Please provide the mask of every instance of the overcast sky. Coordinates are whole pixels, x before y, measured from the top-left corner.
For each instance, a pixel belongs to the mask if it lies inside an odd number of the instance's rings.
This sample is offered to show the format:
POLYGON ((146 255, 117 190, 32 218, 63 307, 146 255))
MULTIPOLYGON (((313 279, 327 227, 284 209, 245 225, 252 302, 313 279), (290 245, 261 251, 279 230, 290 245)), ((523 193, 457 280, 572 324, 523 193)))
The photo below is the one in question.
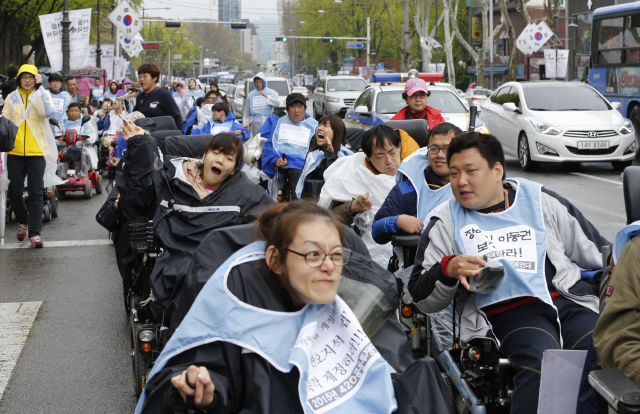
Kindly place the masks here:
MULTIPOLYGON (((144 0, 145 16, 184 19, 190 19, 209 18, 213 14, 213 18, 217 18, 217 12, 218 0, 192 0, 187 3, 182 0, 144 0), (157 9, 166 7, 171 7, 171 10, 157 9)), ((272 19, 277 19, 277 0, 241 0, 242 4, 242 18, 249 19, 253 22, 257 22, 262 17, 272 19)))

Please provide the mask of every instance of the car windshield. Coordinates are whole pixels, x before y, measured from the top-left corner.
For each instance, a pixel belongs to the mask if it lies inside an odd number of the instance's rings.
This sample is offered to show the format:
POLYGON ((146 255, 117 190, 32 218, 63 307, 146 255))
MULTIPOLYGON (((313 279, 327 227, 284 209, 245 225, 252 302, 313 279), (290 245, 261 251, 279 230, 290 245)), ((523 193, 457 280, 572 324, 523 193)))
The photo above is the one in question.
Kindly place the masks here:
POLYGON ((228 93, 230 89, 231 89, 235 86, 232 84, 220 84, 219 83, 218 88, 226 93, 228 93))
POLYGON ((612 109, 611 107, 601 96, 588 86, 575 85, 578 87, 559 87, 555 86, 528 88, 523 88, 524 94, 524 99, 528 108, 534 111, 604 111, 612 109))
POLYGON ((366 85, 365 81, 360 79, 336 79, 334 80, 329 80, 327 83, 327 92, 353 91, 363 91, 366 85))
MULTIPOLYGON (((280 81, 276 81, 272 80, 267 82, 267 87, 276 91, 278 95, 286 97, 289 93, 289 86, 286 80, 284 79, 280 81)), ((255 90, 255 85, 251 80, 249 83, 249 92, 255 90)))
MULTIPOLYGON (((440 110, 444 113, 466 113, 467 111, 466 107, 450 92, 441 90, 432 90, 428 102, 428 106, 440 110)), ((379 92, 377 99, 377 112, 381 114, 395 114, 406 105, 405 101, 402 98, 402 91, 379 92)))
POLYGON ((476 96, 481 96, 488 97, 492 94, 492 90, 475 89, 473 91, 473 95, 476 96))

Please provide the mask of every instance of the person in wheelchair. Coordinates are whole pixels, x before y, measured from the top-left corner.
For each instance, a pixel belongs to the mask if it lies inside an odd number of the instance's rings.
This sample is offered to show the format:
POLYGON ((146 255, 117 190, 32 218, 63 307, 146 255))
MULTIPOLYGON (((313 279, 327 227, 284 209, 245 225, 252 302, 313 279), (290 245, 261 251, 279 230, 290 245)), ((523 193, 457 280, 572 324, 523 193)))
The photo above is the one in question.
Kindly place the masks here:
POLYGON ((123 126, 123 137, 128 143, 122 159, 122 173, 115 177, 120 195, 119 208, 126 223, 142 223, 152 219, 156 222, 168 211, 174 211, 158 224, 156 236, 163 253, 158 257, 150 279, 153 292, 159 304, 168 309, 174 295, 173 287, 178 284, 186 272, 191 255, 210 230, 245 223, 256 219, 273 201, 264 190, 250 181, 241 170, 243 155, 242 141, 234 134, 222 133, 212 138, 206 146, 201 162, 188 158, 174 158, 161 169, 156 169, 157 147, 156 141, 130 120, 126 120, 123 126))
POLYGON ((286 103, 287 115, 278 119, 278 121, 269 123, 271 129, 260 128, 261 137, 267 139, 262 151, 262 171, 272 180, 277 179, 277 167, 289 167, 289 182, 294 191, 303 169, 311 140, 319 123, 306 113, 306 100, 301 93, 292 93, 287 96, 286 103))
POLYGON ((229 107, 226 103, 220 101, 212 106, 212 118, 205 124, 203 128, 199 129, 194 128, 191 132, 192 135, 198 135, 209 134, 216 135, 223 132, 228 132, 232 133, 245 141, 250 138, 250 132, 236 121, 235 116, 230 112, 229 107))
POLYGON ((429 129, 433 129, 436 125, 445 121, 441 114, 441 111, 427 105, 430 94, 428 87, 424 80, 417 78, 407 80, 402 97, 408 105, 403 108, 390 119, 393 120, 425 119, 429 129))
POLYGON ((348 157, 343 157, 334 162, 324 173, 325 182, 320 194, 319 205, 331 209, 341 222, 349 226, 353 224, 362 234, 363 238, 375 262, 385 267, 391 254, 391 245, 380 246, 372 239, 371 228, 374 216, 395 184, 395 176, 402 161, 419 149, 418 144, 403 130, 394 130, 382 124, 369 129, 362 137, 362 151, 348 157))
POLYGON ((447 154, 447 163, 451 172, 451 186, 454 197, 435 211, 422 234, 409 284, 409 291, 418 307, 427 313, 439 312, 457 298, 456 310, 460 313, 461 341, 463 345, 473 339, 487 337, 495 341, 516 368, 514 393, 511 400, 511 413, 537 413, 542 355, 546 349, 587 349, 598 317, 598 288, 590 278, 581 278, 581 269, 597 269, 601 267, 601 248, 609 243, 583 215, 562 197, 536 183, 520 178, 505 180, 504 155, 501 144, 494 136, 470 132, 456 136, 450 143, 447 154), (476 277, 486 265, 498 277, 491 289, 487 287, 488 279, 476 277))
POLYGON ((388 243, 393 235, 398 233, 419 234, 423 229, 425 220, 429 212, 443 202, 453 197, 449 183, 449 168, 446 162, 446 153, 451 140, 463 130, 448 122, 444 122, 437 125, 430 131, 428 147, 420 149, 402 162, 398 170, 398 184, 393 188, 376 214, 373 221, 372 234, 375 241, 380 244, 388 243))
POLYGON ((330 413, 409 413, 419 406, 422 413, 452 413, 452 404, 447 389, 432 358, 427 358, 413 363, 392 377, 384 353, 409 351, 405 340, 393 348, 383 337, 375 344, 376 332, 374 327, 393 317, 394 310, 386 294, 371 295, 378 287, 361 281, 367 270, 385 272, 361 254, 347 249, 344 227, 331 213, 312 202, 300 200, 276 206, 261 216, 259 222, 261 241, 254 242, 237 251, 220 265, 200 292, 185 318, 156 361, 136 408, 136 413, 203 412, 248 413, 302 413, 323 408, 330 413), (364 311, 357 306, 358 300, 379 305, 374 312, 364 311))
POLYGON ((66 116, 62 121, 62 128, 65 132, 68 130, 73 129, 77 131, 79 135, 87 135, 88 137, 75 144, 79 147, 81 147, 82 151, 90 161, 90 165, 87 165, 88 169, 97 169, 98 157, 94 144, 97 139, 97 131, 92 122, 82 123, 82 113, 79 104, 75 103, 69 104, 66 116))
MULTIPOLYGON (((339 157, 353 155, 353 152, 345 147, 346 142, 346 128, 342 119, 335 115, 329 114, 324 116, 319 120, 315 135, 311 142, 303 170, 300 178, 296 186, 296 198, 316 197, 320 194, 306 191, 305 190, 306 179, 324 181, 324 173, 339 157)), ((320 191, 321 187, 312 189, 316 191, 320 191)))

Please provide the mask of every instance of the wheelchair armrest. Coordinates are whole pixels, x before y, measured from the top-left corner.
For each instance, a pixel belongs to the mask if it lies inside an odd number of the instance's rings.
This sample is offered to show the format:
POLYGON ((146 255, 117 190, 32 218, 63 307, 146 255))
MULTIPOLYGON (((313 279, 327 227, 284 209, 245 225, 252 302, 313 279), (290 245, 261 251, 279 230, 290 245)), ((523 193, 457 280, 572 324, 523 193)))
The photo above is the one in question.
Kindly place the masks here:
POLYGON ((589 382, 593 389, 605 399, 610 406, 620 413, 640 413, 640 388, 628 378, 617 368, 608 368, 606 369, 593 371, 589 373, 589 382))
POLYGON ((420 237, 419 235, 415 235, 396 235, 392 236, 392 241, 391 239, 392 246, 405 247, 417 247, 419 243, 420 237))

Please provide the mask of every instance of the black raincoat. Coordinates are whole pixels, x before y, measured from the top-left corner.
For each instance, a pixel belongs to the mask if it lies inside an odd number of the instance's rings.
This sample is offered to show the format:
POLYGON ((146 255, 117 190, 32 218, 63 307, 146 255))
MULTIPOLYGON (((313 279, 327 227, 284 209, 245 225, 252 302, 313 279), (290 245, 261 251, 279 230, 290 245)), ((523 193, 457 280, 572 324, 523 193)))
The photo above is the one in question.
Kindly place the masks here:
POLYGON ((174 159, 163 168, 156 168, 157 148, 155 140, 147 135, 139 135, 130 138, 123 159, 123 173, 117 176, 116 180, 121 196, 119 204, 126 223, 141 223, 151 219, 158 224, 156 239, 163 251, 158 255, 151 277, 151 284, 155 298, 165 309, 169 308, 175 293, 175 286, 180 284, 187 271, 192 255, 202 240, 214 229, 243 224, 254 220, 275 201, 260 187, 252 183, 244 173, 237 173, 228 178, 218 189, 202 199, 188 181, 177 174, 185 159, 174 159), (171 206, 178 210, 160 220, 171 206))

